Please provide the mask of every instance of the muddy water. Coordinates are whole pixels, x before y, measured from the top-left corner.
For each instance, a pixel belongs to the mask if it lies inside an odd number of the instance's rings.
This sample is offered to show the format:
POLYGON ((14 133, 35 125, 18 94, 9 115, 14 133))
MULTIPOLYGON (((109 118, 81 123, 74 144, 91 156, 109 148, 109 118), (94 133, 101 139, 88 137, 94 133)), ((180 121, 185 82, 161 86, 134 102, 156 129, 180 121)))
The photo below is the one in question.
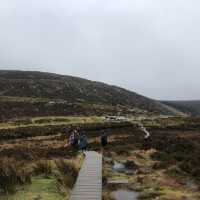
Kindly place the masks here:
POLYGON ((125 164, 115 161, 114 160, 113 170, 120 173, 131 174, 135 171, 132 169, 127 169, 125 165, 125 164))
POLYGON ((113 170, 117 171, 118 172, 124 172, 126 169, 124 164, 122 163, 120 163, 116 161, 114 161, 113 170))
POLYGON ((115 191, 112 193, 112 197, 113 196, 115 200, 137 200, 138 194, 136 192, 127 190, 121 190, 123 189, 115 191))
MULTIPOLYGON (((138 193, 137 193, 133 191, 122 189, 120 189, 115 191, 111 193, 112 197, 116 200, 135 200, 139 199, 136 197, 138 197, 138 193)), ((120 173, 126 173, 132 171, 134 170, 130 170, 126 168, 125 164, 115 161, 114 160, 113 170, 120 173)), ((129 183, 128 179, 119 179, 117 180, 110 180, 109 183, 116 184, 127 184, 129 183)))

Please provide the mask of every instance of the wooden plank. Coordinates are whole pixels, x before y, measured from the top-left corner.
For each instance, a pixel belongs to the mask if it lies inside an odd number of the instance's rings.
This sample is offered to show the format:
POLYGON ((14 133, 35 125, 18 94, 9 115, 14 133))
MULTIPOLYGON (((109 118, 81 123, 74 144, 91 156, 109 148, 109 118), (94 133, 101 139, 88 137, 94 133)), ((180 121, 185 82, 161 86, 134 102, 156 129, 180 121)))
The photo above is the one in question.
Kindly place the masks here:
POLYGON ((79 175, 71 196, 70 200, 101 200, 102 198, 102 155, 97 153, 98 152, 91 151, 87 151, 85 154, 86 156, 82 167, 79 173, 79 175))

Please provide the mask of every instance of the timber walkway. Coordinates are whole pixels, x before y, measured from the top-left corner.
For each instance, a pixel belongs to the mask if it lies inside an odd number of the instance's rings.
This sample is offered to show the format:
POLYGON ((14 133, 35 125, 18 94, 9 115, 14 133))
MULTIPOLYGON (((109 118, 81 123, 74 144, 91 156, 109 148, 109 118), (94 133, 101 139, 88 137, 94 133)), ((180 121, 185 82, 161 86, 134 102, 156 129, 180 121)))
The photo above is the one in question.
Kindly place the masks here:
POLYGON ((101 200, 102 198, 102 155, 96 152, 92 151, 87 151, 85 154, 85 159, 82 167, 79 173, 79 175, 76 183, 72 192, 72 194, 70 200, 101 200))

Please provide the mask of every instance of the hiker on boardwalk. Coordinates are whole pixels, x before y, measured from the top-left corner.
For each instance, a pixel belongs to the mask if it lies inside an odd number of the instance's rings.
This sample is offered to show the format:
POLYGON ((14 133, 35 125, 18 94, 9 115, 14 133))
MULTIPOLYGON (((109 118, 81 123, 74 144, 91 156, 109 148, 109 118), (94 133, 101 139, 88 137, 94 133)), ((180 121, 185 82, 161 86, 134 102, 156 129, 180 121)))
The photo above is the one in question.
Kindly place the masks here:
POLYGON ((71 134, 70 135, 68 142, 70 146, 73 146, 74 138, 74 134, 73 133, 71 134))
POLYGON ((73 131, 70 136, 68 141, 68 145, 74 148, 77 148, 78 146, 78 142, 79 138, 78 137, 78 133, 75 131, 73 131))
POLYGON ((104 147, 108 144, 108 135, 105 133, 104 132, 101 136, 101 146, 104 147))
POLYGON ((79 134, 77 130, 75 130, 73 134, 74 134, 73 145, 74 148, 78 148, 79 138, 79 134))
POLYGON ((88 143, 86 135, 81 135, 80 138, 79 144, 79 148, 82 152, 87 150, 88 143))

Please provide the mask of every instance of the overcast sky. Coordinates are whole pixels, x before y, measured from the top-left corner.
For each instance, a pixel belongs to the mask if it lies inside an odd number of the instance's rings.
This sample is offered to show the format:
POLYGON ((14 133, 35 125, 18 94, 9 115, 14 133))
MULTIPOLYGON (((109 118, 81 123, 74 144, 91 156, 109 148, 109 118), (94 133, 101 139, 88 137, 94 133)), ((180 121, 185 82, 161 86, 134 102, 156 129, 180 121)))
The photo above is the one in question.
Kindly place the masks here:
POLYGON ((121 86, 152 98, 161 99, 200 99, 200 0, 1 0, 0 5, 0 69, 38 70, 83 77, 88 79, 106 82, 110 84, 121 86))

